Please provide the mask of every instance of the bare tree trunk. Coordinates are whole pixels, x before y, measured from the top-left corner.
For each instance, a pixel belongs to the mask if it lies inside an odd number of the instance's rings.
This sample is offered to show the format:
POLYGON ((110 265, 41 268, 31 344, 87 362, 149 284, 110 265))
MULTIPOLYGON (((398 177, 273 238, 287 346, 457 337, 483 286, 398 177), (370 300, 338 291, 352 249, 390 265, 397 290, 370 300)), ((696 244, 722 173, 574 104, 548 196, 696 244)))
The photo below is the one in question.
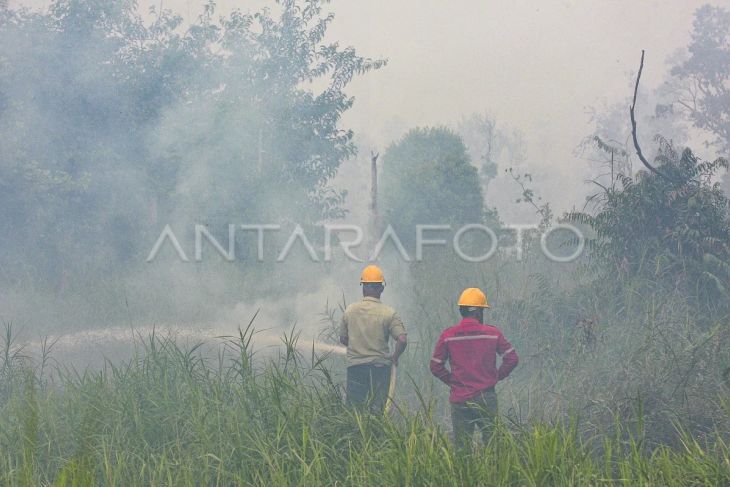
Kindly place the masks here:
POLYGON ((371 151, 371 191, 370 214, 370 230, 369 228, 370 251, 373 252, 378 239, 378 233, 380 225, 378 207, 378 178, 377 161, 380 154, 373 151, 371 151))

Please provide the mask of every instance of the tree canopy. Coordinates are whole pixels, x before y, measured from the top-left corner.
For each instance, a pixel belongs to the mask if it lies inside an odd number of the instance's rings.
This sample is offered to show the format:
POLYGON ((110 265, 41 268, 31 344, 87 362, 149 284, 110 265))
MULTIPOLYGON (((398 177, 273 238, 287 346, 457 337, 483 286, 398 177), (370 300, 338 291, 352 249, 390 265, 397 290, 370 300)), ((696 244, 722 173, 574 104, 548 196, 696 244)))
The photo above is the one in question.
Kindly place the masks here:
POLYGON ((728 161, 721 158, 712 162, 699 160, 689 148, 679 152, 664 139, 654 162, 667 177, 641 170, 635 178, 618 173, 615 178, 618 184, 607 187, 592 200, 596 210, 593 214, 574 212, 568 215, 569 220, 589 225, 596 232, 591 244, 591 255, 596 263, 604 264, 603 271, 618 277, 643 277, 668 290, 678 290, 692 297, 699 307, 704 308, 727 310, 727 294, 730 284, 730 203, 713 176, 722 168, 727 169, 728 161))
POLYGON ((699 128, 710 131, 715 137, 714 144, 724 153, 730 150, 730 10, 720 7, 705 5, 696 11, 693 26, 692 41, 688 47, 689 57, 673 67, 672 74, 684 82, 680 95, 679 103, 687 109, 692 122, 699 128))
POLYGON ((432 128, 417 128, 410 131, 402 138, 388 147, 383 157, 382 196, 384 207, 383 223, 392 225, 404 241, 412 243, 416 224, 446 224, 483 223, 487 219, 478 171, 471 163, 461 138, 446 127, 432 128))
POLYGON ((144 21, 134 1, 56 0, 45 13, 6 9, 0 10, 0 187, 1 225, 14 231, 1 233, 0 245, 5 251, 1 265, 7 270, 32 261, 48 275, 60 275, 72 268, 66 258, 80 259, 97 269, 146 252, 163 225, 185 217, 199 223, 240 222, 247 218, 311 222, 342 216, 343 195, 328 184, 342 162, 356 152, 352 131, 341 127, 341 116, 355 101, 344 91, 353 77, 383 66, 384 61, 362 58, 354 49, 323 40, 334 15, 323 13, 320 0, 281 0, 275 8, 248 15, 238 11, 217 20, 213 3, 208 3, 197 22, 184 30, 181 17, 170 11, 152 12, 152 21, 144 21))

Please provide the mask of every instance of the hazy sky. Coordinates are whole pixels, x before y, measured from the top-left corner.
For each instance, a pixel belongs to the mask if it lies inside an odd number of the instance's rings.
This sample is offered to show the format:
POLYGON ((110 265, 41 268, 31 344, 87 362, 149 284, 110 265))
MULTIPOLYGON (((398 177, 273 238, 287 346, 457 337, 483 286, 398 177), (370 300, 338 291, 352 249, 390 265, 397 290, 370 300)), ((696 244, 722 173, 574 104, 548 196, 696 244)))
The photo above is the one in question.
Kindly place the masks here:
MULTIPOLYGON (((528 144, 528 164, 537 174, 552 174, 543 191, 563 210, 583 186, 585 162, 576 159, 572 151, 589 131, 587 108, 618 101, 631 93, 631 77, 637 68, 642 47, 647 53, 643 86, 648 88, 658 84, 667 71, 666 57, 689 42, 693 12, 706 0, 600 0, 584 1, 554 0, 513 1, 479 0, 379 0, 357 1, 334 0, 329 7, 337 15, 330 36, 345 45, 354 45, 363 55, 389 58, 388 67, 354 81, 349 90, 358 100, 344 122, 383 147, 390 141, 388 129, 397 117, 406 127, 453 123, 468 113, 487 110, 502 124, 524 131, 528 144)), ((193 19, 203 2, 199 0, 164 0, 155 2, 193 19)), ((254 11, 268 2, 218 0, 219 12, 226 13, 235 8, 254 11)), ((11 0, 11 6, 20 3, 35 6, 48 4, 41 0, 11 0)), ((710 2, 730 6, 729 0, 710 2)))
POLYGON ((667 70, 665 62, 668 55, 689 42, 693 10, 707 2, 694 0, 652 1, 623 0, 617 1, 500 1, 468 0, 455 1, 417 0, 398 1, 372 0, 368 2, 335 2, 334 7, 337 17, 333 30, 336 37, 358 46, 365 53, 387 57, 390 62, 386 68, 355 82, 352 90, 359 102, 352 113, 353 125, 378 136, 389 119, 398 115, 408 126, 456 122, 464 113, 488 110, 500 122, 523 131, 528 142, 528 165, 538 173, 553 172, 549 187, 541 190, 563 210, 574 202, 576 194, 585 189, 583 169, 586 163, 575 158, 572 151, 589 131, 587 108, 618 101, 632 93, 632 75, 638 67, 641 49, 646 49, 646 62, 642 86, 649 87, 659 83, 667 70))

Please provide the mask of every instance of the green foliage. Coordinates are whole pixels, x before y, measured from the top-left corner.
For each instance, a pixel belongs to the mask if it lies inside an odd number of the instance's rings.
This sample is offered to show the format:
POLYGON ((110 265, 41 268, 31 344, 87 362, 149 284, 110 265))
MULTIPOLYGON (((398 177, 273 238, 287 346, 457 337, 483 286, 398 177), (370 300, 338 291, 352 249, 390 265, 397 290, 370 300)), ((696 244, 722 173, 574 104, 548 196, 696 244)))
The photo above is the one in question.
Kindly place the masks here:
POLYGON ((354 102, 344 91, 353 77, 383 66, 385 61, 362 58, 354 49, 325 41, 325 33, 334 16, 322 13, 322 1, 282 1, 273 9, 250 15, 237 11, 217 21, 212 1, 191 28, 182 29, 182 18, 168 10, 154 12, 150 23, 141 18, 135 1, 56 0, 45 14, 3 9, 0 15, 0 185, 1 227, 17 229, 1 235, 3 277, 54 276, 61 287, 69 274, 95 273, 142 261, 163 226, 182 217, 205 223, 296 220, 305 224, 342 216, 344 195, 328 185, 341 163, 355 153, 351 130, 341 128, 341 116, 354 102))
POLYGON ((55 386, 37 388, 36 431, 38 442, 22 442, 28 427, 16 418, 28 417, 22 391, 10 393, 0 404, 0 483, 10 486, 21 485, 392 485, 580 485, 606 483, 661 485, 722 485, 730 481, 729 447, 719 436, 706 445, 682 431, 682 444, 676 449, 665 446, 649 449, 640 437, 620 430, 617 435, 591 439, 583 438, 575 422, 537 423, 528 425, 500 424, 487 445, 476 445, 472 453, 456 451, 426 402, 410 411, 404 409, 394 418, 362 416, 346 411, 325 359, 314 356, 307 360, 294 351, 296 334, 283 337, 286 352, 277 357, 252 361, 251 327, 226 340, 227 346, 217 362, 204 359, 197 346, 182 348, 168 338, 153 336, 138 343, 139 351, 129 363, 112 365, 96 373, 58 373, 55 386))
POLYGON ((419 128, 411 130, 400 140, 388 147, 384 155, 381 191, 384 211, 382 218, 384 225, 392 225, 405 244, 412 246, 415 239, 415 225, 450 224, 455 227, 461 224, 486 222, 492 215, 485 210, 477 169, 471 164, 464 145, 459 136, 448 129, 442 128, 419 128))
POLYGON ((528 204, 534 208, 536 213, 540 218, 539 228, 543 231, 547 229, 552 221, 553 217, 553 213, 549 203, 537 204, 542 201, 542 197, 536 195, 535 191, 530 186, 533 181, 532 175, 528 173, 519 174, 511 167, 505 170, 513 180, 516 183, 520 186, 521 192, 520 197, 514 201, 518 204, 528 204))
POLYGON ((695 299, 699 308, 727 312, 727 290, 730 283, 730 224, 728 200, 717 183, 712 182, 716 171, 727 167, 727 160, 721 159, 711 162, 701 161, 687 148, 680 155, 666 141, 662 141, 660 150, 655 160, 658 166, 667 177, 641 171, 636 179, 619 173, 615 176, 619 186, 603 187, 603 191, 592 198, 596 208, 595 214, 576 212, 567 215, 570 220, 587 225, 596 233, 591 242, 592 256, 607 265, 605 272, 622 276, 640 276, 658 281, 667 289, 678 289, 695 299))

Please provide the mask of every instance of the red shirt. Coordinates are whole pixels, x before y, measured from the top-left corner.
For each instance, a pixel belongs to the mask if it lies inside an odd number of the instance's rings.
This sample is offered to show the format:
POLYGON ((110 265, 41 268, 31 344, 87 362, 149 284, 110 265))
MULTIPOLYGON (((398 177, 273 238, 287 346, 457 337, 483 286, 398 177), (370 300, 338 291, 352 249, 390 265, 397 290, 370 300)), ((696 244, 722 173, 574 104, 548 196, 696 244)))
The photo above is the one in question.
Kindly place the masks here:
POLYGON ((451 387, 450 402, 457 403, 466 401, 478 395, 483 391, 492 387, 500 380, 506 378, 518 363, 518 357, 512 346, 497 327, 483 324, 472 318, 464 318, 460 323, 443 331, 438 340, 430 364, 431 373, 451 387), (500 367, 496 367, 496 354, 503 356, 500 367), (445 364, 448 360, 451 370, 447 369, 445 364))

